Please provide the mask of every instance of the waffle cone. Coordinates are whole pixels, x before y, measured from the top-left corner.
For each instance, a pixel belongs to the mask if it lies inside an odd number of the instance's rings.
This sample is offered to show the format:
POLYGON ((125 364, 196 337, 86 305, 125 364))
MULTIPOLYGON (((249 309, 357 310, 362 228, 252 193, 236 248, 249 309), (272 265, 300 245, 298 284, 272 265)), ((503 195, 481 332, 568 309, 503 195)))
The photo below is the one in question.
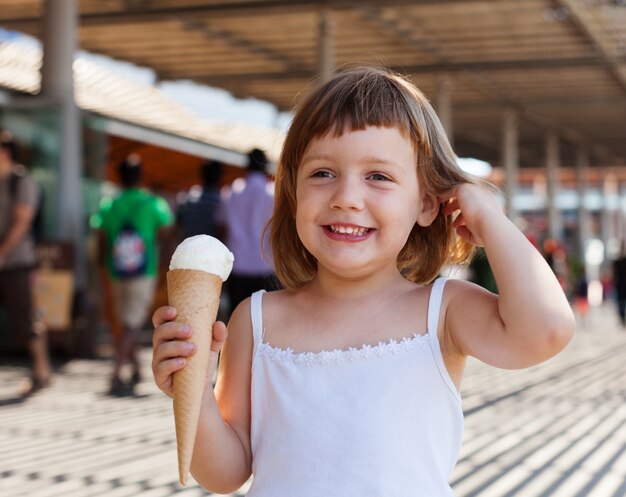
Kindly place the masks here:
POLYGON ((183 269, 178 269, 167 272, 167 287, 169 304, 177 309, 177 321, 190 325, 193 332, 191 340, 198 346, 196 352, 188 358, 186 366, 173 375, 174 395, 173 401, 178 457, 179 477, 181 484, 185 486, 190 467, 194 446, 203 392, 206 382, 213 327, 218 311, 222 282, 220 277, 203 271, 183 269))

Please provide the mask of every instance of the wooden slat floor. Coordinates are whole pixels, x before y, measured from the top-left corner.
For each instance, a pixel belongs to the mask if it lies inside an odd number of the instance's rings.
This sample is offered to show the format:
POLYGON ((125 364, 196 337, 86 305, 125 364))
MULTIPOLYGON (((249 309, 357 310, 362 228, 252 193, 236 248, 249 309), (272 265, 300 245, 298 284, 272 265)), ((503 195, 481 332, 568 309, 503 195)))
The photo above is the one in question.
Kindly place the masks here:
MULTIPOLYGON (((542 365, 523 371, 501 371, 471 361, 464 383, 465 436, 461 457, 451 479, 456 497, 626 497, 626 331, 619 329, 612 306, 593 310, 581 324, 574 340, 562 354, 542 365)), ((174 433, 171 404, 148 379, 140 384, 137 398, 112 398, 105 395, 111 365, 109 360, 74 360, 62 366, 51 388, 23 402, 13 396, 16 386, 26 373, 25 364, 0 365, 0 497, 191 497, 209 495, 192 481, 186 488, 178 486, 174 433)), ((141 351, 147 372, 151 350, 141 351)), ((244 496, 245 488, 232 496, 244 496)), ((413 495, 421 496, 418 488, 413 495)))

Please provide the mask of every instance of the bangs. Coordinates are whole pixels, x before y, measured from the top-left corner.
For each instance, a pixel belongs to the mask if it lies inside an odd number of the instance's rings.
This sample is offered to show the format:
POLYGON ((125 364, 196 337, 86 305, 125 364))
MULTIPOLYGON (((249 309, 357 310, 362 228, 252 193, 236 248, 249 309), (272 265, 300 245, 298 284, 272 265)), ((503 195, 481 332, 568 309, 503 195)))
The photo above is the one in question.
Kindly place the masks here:
POLYGON ((415 105, 415 99, 426 99, 423 95, 400 77, 390 78, 389 74, 375 69, 365 71, 359 70, 349 71, 323 85, 306 104, 313 111, 308 117, 308 127, 307 134, 312 138, 319 138, 328 134, 339 138, 345 131, 359 131, 371 126, 376 127, 395 128, 411 140, 416 148, 420 144, 428 146, 428 138, 420 132, 424 129, 424 120, 415 105))

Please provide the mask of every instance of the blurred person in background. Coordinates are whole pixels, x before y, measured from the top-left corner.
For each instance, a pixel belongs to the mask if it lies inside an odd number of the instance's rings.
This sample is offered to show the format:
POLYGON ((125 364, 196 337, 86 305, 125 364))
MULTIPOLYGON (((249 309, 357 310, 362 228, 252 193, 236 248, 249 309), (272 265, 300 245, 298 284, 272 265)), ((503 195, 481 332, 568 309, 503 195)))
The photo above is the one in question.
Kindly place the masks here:
POLYGON ((32 360, 32 370, 30 382, 21 389, 24 395, 34 393, 49 384, 52 372, 48 350, 47 331, 43 323, 36 320, 31 290, 32 272, 36 264, 35 244, 32 229, 40 197, 40 193, 37 185, 24 166, 16 162, 17 145, 9 132, 4 131, 0 135, 0 303, 6 311, 11 329, 18 343, 25 340, 32 360))
POLYGON ((269 162, 264 152, 258 149, 253 149, 247 155, 247 172, 245 177, 236 179, 231 186, 223 190, 220 218, 224 224, 226 232, 226 244, 234 255, 233 270, 228 279, 228 290, 231 309, 235 309, 238 304, 257 290, 263 289, 270 290, 278 288, 264 229, 272 214, 274 202, 274 184, 266 174, 269 162))
POLYGON ((195 186, 191 188, 180 205, 177 212, 177 224, 181 230, 182 238, 205 234, 222 239, 217 218, 220 204, 220 181, 223 175, 223 163, 213 160, 206 160, 201 167, 202 187, 195 186))
POLYGON ((613 263, 613 280, 618 312, 622 327, 626 327, 626 241, 622 241, 620 253, 613 263))
POLYGON ((476 252, 470 264, 470 276, 469 280, 497 295, 498 291, 495 279, 484 249, 481 246, 476 252))
POLYGON ((158 239, 165 234, 164 228, 173 225, 174 217, 166 200, 140 187, 142 167, 140 156, 132 154, 118 165, 119 178, 122 185, 122 192, 116 197, 103 199, 98 212, 92 216, 90 223, 93 228, 98 230, 100 262, 104 264, 112 284, 114 307, 122 328, 122 334, 116 344, 114 366, 109 393, 115 396, 132 395, 135 387, 142 379, 137 352, 138 335, 145 324, 154 298, 158 268, 158 239), (122 369, 126 363, 130 363, 133 371, 129 381, 122 380, 122 369))
POLYGON ((553 238, 547 238, 543 244, 543 254, 544 258, 556 276, 565 294, 571 298, 569 284, 568 286, 569 272, 567 254, 563 245, 553 238))

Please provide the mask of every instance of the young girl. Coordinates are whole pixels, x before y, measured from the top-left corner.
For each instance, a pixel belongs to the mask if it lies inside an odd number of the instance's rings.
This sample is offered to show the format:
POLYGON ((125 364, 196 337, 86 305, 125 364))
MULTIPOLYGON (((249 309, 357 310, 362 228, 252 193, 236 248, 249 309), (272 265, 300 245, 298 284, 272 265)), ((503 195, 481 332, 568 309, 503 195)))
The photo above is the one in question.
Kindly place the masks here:
MULTIPOLYGON (((213 327, 212 353, 191 471, 201 486, 218 493, 231 493, 254 475, 248 497, 395 496, 417 494, 430 497, 452 496, 448 478, 458 457, 462 433, 461 380, 467 355, 501 368, 523 368, 547 359, 561 350, 573 335, 574 321, 568 302, 549 267, 520 231, 504 216, 492 192, 460 170, 438 118, 424 96, 403 78, 380 69, 363 68, 344 71, 311 92, 297 110, 278 164, 275 207, 269 230, 276 271, 286 290, 255 294, 236 309, 227 328, 220 322, 213 327), (444 264, 466 262, 475 246, 484 246, 497 282, 499 296, 464 281, 435 279, 444 264), (216 388, 210 383, 221 350, 222 354, 216 388)), ((174 321, 176 309, 164 306, 155 312, 153 371, 157 386, 172 396, 172 376, 195 350, 188 340, 195 330, 174 321)))

